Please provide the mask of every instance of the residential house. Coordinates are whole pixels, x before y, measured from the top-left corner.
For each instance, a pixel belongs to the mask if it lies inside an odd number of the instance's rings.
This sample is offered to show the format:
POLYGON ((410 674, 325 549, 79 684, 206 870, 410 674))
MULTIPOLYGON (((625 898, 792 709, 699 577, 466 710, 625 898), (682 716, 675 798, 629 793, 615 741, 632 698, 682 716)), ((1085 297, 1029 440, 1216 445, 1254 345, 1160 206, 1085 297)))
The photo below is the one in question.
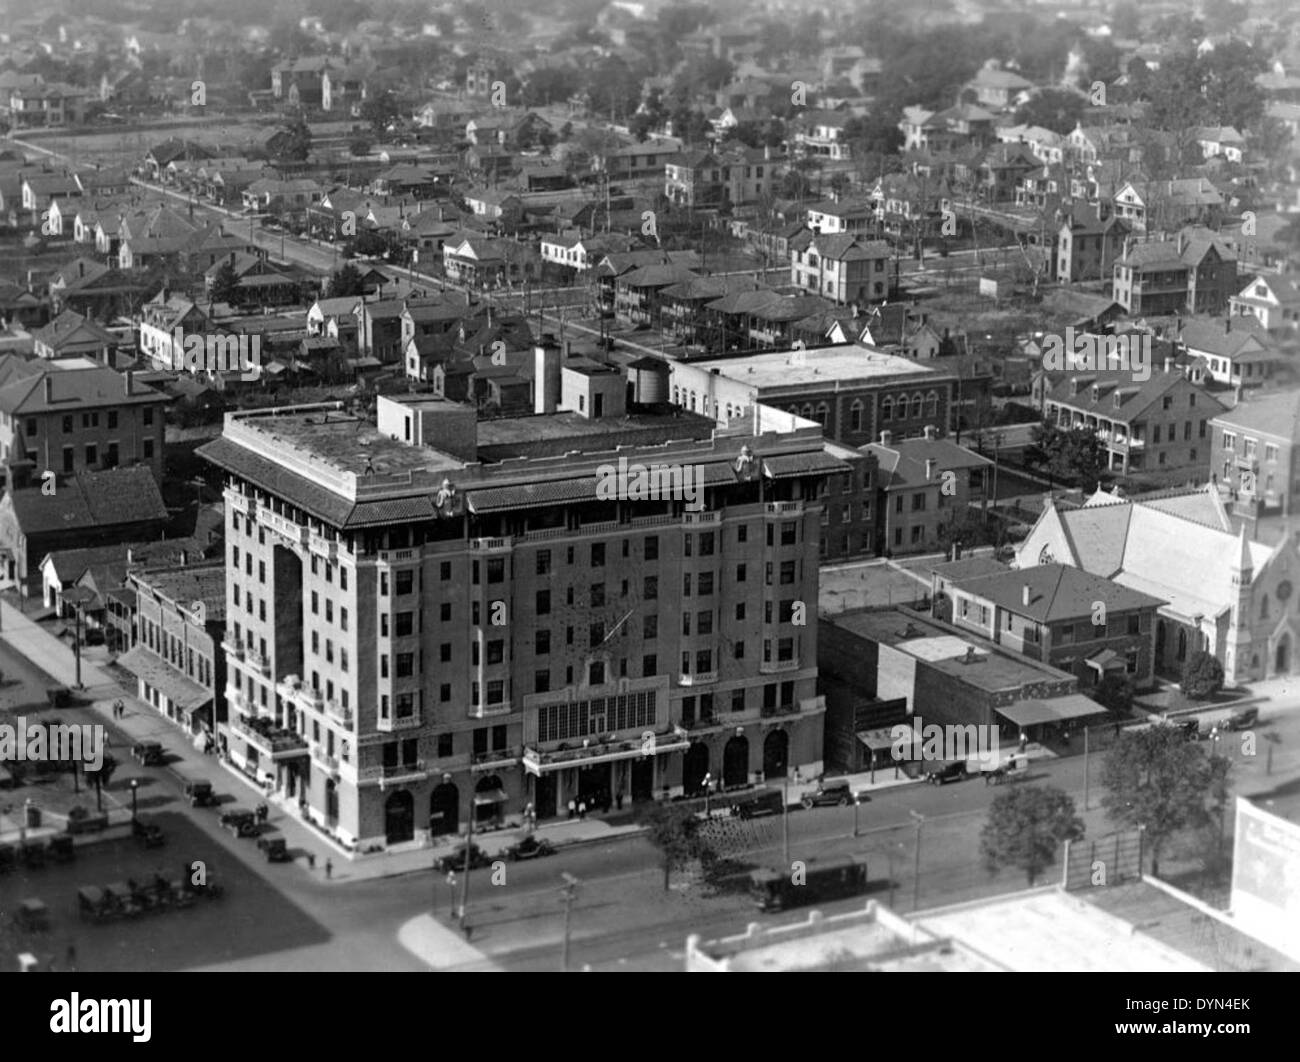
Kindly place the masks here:
POLYGON ((809 111, 800 115, 796 123, 798 128, 794 138, 796 150, 806 156, 826 158, 835 161, 843 161, 852 158, 852 149, 845 131, 853 116, 847 112, 809 111))
POLYGON ((879 440, 859 448, 874 457, 878 470, 872 507, 875 513, 875 553, 889 555, 930 552, 948 548, 943 536, 957 534, 970 514, 970 506, 985 501, 991 486, 992 461, 949 440, 938 438, 936 425, 929 424, 919 438, 896 439, 888 429, 881 432, 879 440))
POLYGON ((821 295, 839 304, 877 302, 889 297, 891 286, 888 264, 894 253, 889 242, 868 240, 850 233, 816 234, 809 232, 790 241, 791 284, 809 293, 821 295))
POLYGON ((1238 292, 1237 264, 1235 252, 1211 230, 1190 226, 1180 230, 1175 238, 1136 243, 1129 241, 1113 268, 1113 296, 1132 316, 1189 313, 1223 314, 1228 308, 1230 298, 1238 292))
POLYGON ((998 111, 1012 110, 1025 100, 1034 87, 1032 83, 1013 71, 1004 69, 998 60, 990 58, 972 80, 962 87, 963 98, 968 92, 974 94, 974 102, 983 107, 998 111))
POLYGON ((1211 463, 1212 475, 1223 490, 1228 491, 1236 512, 1256 517, 1272 514, 1287 516, 1300 511, 1300 504, 1295 500, 1300 489, 1300 395, 1291 392, 1251 397, 1212 417, 1213 446, 1211 463))
POLYGON ((1211 459, 1211 442, 1208 432, 1209 421, 1225 409, 1222 403, 1178 368, 1170 356, 1162 366, 1152 364, 1148 354, 1149 379, 1142 380, 1129 368, 1081 369, 1045 373, 1035 384, 1035 396, 1046 421, 1064 429, 1084 427, 1095 432, 1104 450, 1107 469, 1122 475, 1167 469, 1185 470, 1189 477, 1208 478, 1211 459))
POLYGON ((1216 227, 1222 216, 1224 207, 1224 197, 1211 181, 1203 177, 1162 181, 1137 182, 1125 181, 1114 194, 1112 201, 1115 215, 1129 223, 1135 232, 1174 230, 1181 226, 1195 224, 1216 227))
POLYGON ((1154 684, 1156 612, 1166 601, 1084 570, 1061 563, 1052 563, 952 581, 947 603, 934 602, 935 613, 962 630, 971 630, 1017 653, 1075 675, 1084 691, 1096 686, 1110 674, 1126 678, 1139 690, 1154 684))
POLYGON ((168 397, 135 380, 133 372, 120 373, 105 367, 60 369, 52 367, 8 382, 0 387, 0 464, 28 463, 38 477, 50 471, 58 475, 141 464, 162 482, 164 453, 164 409, 168 397))
POLYGON ((56 318, 33 334, 36 357, 52 360, 56 359, 84 357, 105 366, 112 367, 121 338, 89 318, 73 310, 64 310, 56 318))
POLYGON ((1222 318, 1196 317, 1181 320, 1176 339, 1191 357, 1204 359, 1208 376, 1216 382, 1232 387, 1250 388, 1263 386, 1279 367, 1290 359, 1276 349, 1272 338, 1264 327, 1252 318, 1227 316, 1222 318))
POLYGON ((1206 159, 1222 158, 1231 163, 1242 163, 1246 139, 1232 126, 1222 127, 1199 127, 1194 132, 1195 139, 1206 159))
POLYGON ((1092 280, 1102 280, 1112 277, 1115 263, 1123 251, 1126 239, 1131 231, 1127 223, 1113 215, 1100 219, 1096 210, 1085 205, 1064 212, 1057 233, 1055 263, 1056 280, 1066 284, 1092 280))
POLYGON ((54 492, 43 488, 43 484, 15 486, 0 500, 0 585, 17 586, 26 597, 40 592, 40 561, 52 551, 83 545, 87 540, 103 544, 158 539, 168 516, 156 479, 148 467, 140 466, 100 471, 80 471, 58 481, 54 492))
POLYGON ((1292 332, 1300 326, 1300 287, 1290 275, 1256 275, 1247 286, 1229 299, 1231 315, 1243 317, 1252 316, 1270 333, 1292 332))

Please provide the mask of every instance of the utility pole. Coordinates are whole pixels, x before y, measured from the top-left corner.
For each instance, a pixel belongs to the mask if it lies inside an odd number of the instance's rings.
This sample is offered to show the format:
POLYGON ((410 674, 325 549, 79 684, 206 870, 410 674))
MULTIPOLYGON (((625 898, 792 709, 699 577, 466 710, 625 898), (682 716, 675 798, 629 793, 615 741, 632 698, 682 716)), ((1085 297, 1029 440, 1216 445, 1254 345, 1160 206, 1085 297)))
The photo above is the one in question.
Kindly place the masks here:
POLYGON ((562 971, 568 972, 569 968, 571 929, 571 917, 572 907, 580 882, 578 878, 567 872, 563 872, 561 876, 566 883, 562 893, 565 903, 565 909, 562 958, 562 971))
POLYGON ((1083 810, 1086 812, 1089 806, 1089 727, 1085 725, 1084 730, 1084 789, 1083 810))
POLYGON ((919 887, 922 828, 925 821, 925 817, 911 809, 908 814, 915 820, 916 836, 914 866, 914 876, 912 909, 914 913, 919 908, 919 887))
POLYGON ((82 689, 81 658, 81 607, 78 603, 74 608, 75 616, 74 656, 75 660, 75 688, 82 689))

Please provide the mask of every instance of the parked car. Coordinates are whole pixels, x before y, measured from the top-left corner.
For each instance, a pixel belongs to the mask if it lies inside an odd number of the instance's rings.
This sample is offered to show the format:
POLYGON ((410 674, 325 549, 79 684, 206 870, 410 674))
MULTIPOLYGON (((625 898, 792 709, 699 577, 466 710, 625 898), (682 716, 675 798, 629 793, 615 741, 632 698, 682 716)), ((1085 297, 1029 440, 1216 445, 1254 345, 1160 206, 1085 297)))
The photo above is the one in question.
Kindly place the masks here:
POLYGON ((1233 712, 1229 717, 1224 725, 1227 730, 1234 731, 1246 730, 1255 725, 1259 716, 1259 709, 1255 707, 1249 707, 1233 712))
POLYGON ((509 860, 516 861, 548 856, 554 854, 554 847, 549 841, 537 838, 533 835, 529 835, 516 844, 505 850, 509 860))
POLYGON ((204 780, 198 780, 182 777, 182 791, 192 807, 200 807, 211 806, 215 804, 215 796, 211 782, 204 780))
MULTIPOLYGON (((465 850, 466 846, 462 843, 455 848, 452 852, 440 858, 436 865, 439 872, 444 874, 451 871, 460 872, 464 870, 466 854, 465 850)), ((469 864, 471 869, 489 866, 492 860, 485 852, 476 845, 470 844, 469 864)))
POLYGON ((968 776, 966 761, 960 760, 930 764, 927 771, 926 780, 930 784, 943 785, 951 781, 962 781, 968 776))
POLYGON ((806 809, 826 805, 846 806, 853 802, 853 796, 849 780, 845 778, 825 779, 818 783, 817 789, 810 793, 805 793, 801 800, 802 806, 806 809))
POLYGON ((772 814, 783 814, 785 810, 784 798, 781 792, 777 790, 768 790, 738 801, 731 806, 732 815, 745 819, 772 814))
POLYGON ((248 837, 255 836, 258 832, 258 827, 254 813, 245 809, 236 808, 222 814, 220 820, 221 826, 230 830, 235 837, 248 837))
POLYGON ((276 834, 260 836, 257 841, 258 849, 264 853, 268 862, 290 862, 292 857, 287 847, 287 842, 283 836, 276 834))
POLYGON ((156 825, 137 818, 132 822, 132 834, 141 845, 146 848, 154 848, 163 846, 167 841, 164 832, 156 825))
POLYGON ((131 752, 132 757, 143 766, 158 766, 163 764, 165 759, 165 750, 159 742, 142 742, 133 746, 131 752))

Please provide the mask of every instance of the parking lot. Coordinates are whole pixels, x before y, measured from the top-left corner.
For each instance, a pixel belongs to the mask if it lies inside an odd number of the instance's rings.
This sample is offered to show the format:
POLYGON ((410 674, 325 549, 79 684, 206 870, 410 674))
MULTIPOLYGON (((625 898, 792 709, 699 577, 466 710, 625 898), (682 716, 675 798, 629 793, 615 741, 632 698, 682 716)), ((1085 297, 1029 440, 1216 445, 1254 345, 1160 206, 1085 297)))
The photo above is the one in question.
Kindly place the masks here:
MULTIPOLYGON (((28 950, 46 965, 52 961, 57 969, 65 969, 68 946, 74 946, 78 970, 177 970, 231 961, 328 941, 328 931, 235 857, 217 841, 180 814, 163 811, 148 817, 166 833, 166 845, 146 850, 130 838, 77 847, 75 861, 36 869, 19 868, 0 876, 0 958, 7 969, 15 954, 28 950), (158 873, 174 881, 193 872, 195 862, 203 863, 209 880, 222 883, 225 896, 215 900, 199 899, 189 908, 164 910, 101 922, 83 920, 79 912, 78 889, 87 885, 100 887, 133 878, 143 883, 158 873), (27 898, 40 898, 50 911, 51 931, 37 934, 15 926, 13 916, 20 903, 27 898)), ((267 876, 293 872, 290 866, 268 865, 267 876)))

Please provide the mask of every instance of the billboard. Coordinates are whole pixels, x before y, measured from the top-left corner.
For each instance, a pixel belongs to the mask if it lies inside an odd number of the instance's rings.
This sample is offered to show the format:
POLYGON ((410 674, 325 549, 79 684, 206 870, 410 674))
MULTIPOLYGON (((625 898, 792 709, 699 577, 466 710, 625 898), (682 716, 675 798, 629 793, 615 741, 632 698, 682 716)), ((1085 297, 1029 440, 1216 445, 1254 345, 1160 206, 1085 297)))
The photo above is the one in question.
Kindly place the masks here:
POLYGON ((1231 900, 1232 915, 1244 931, 1300 962, 1300 826, 1261 809, 1239 797, 1237 801, 1231 900))

